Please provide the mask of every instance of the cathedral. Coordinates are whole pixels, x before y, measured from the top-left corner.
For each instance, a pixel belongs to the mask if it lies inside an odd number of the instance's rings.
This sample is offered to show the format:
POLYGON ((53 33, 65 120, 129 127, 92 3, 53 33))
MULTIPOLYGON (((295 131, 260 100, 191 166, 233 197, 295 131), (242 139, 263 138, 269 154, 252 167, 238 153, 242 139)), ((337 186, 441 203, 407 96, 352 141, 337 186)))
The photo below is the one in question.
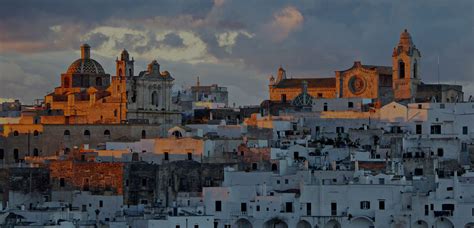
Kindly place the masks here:
POLYGON ((116 61, 116 76, 111 76, 105 72, 101 64, 91 58, 90 46, 85 44, 81 46, 81 57, 72 63, 65 73, 61 74, 61 85, 45 97, 46 114, 42 115, 40 122, 44 124, 110 124, 129 123, 152 124, 178 124, 182 121, 179 110, 171 101, 171 90, 174 79, 168 71, 160 72, 160 66, 155 59, 149 64, 147 70, 140 72, 138 76, 134 74, 134 59, 130 59, 128 51, 123 50, 120 57, 116 61))
POLYGON ((354 62, 353 66, 348 69, 335 72, 335 77, 325 78, 287 78, 285 70, 281 67, 278 70, 276 78, 270 76, 269 89, 270 101, 283 103, 293 101, 304 92, 312 98, 368 98, 373 100, 376 104, 383 105, 392 101, 405 102, 455 102, 463 100, 462 86, 443 84, 426 84, 421 81, 420 65, 421 61, 421 53, 414 44, 411 36, 406 29, 400 35, 399 42, 393 50, 392 57, 392 66, 387 66, 365 65, 358 61, 354 62))

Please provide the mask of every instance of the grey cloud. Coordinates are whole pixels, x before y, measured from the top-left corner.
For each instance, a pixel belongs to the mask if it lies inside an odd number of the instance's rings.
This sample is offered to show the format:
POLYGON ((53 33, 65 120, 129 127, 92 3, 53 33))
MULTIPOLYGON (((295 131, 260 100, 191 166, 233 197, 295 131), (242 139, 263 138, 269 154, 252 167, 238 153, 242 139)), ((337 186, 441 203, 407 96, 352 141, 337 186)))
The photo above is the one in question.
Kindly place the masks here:
POLYGON ((164 39, 162 40, 161 44, 174 48, 179 48, 184 46, 183 39, 178 35, 174 33, 169 33, 167 34, 166 34, 164 39))

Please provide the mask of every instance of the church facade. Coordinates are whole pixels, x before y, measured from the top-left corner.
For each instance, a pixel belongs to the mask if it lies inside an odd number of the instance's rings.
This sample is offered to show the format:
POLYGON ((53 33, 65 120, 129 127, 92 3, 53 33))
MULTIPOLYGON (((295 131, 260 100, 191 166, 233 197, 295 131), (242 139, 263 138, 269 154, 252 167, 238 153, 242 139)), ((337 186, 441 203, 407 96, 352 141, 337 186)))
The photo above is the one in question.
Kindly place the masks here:
POLYGON ((307 86, 306 91, 312 98, 368 98, 381 105, 386 104, 392 101, 421 102, 433 101, 438 102, 454 102, 463 100, 462 86, 453 85, 425 84, 421 81, 420 66, 421 54, 414 44, 410 35, 406 29, 401 33, 399 41, 392 53, 392 66, 363 65, 360 61, 356 61, 351 68, 335 72, 335 77, 327 78, 287 78, 285 70, 281 67, 278 69, 277 78, 270 77, 269 89, 270 101, 283 102, 291 101, 302 93, 302 88, 307 86), (303 82, 308 85, 302 86, 303 82))
POLYGON ((156 59, 149 64, 147 70, 141 72, 136 77, 134 73, 134 60, 130 58, 127 51, 123 50, 120 57, 116 61, 116 76, 111 76, 105 72, 101 64, 91 58, 90 45, 84 44, 81 48, 81 58, 73 62, 65 73, 61 74, 61 86, 57 87, 53 92, 45 96, 45 113, 41 117, 40 123, 45 124, 111 124, 128 123, 151 124, 181 124, 181 115, 177 107, 171 101, 171 90, 174 80, 168 71, 160 72, 160 67, 156 59))

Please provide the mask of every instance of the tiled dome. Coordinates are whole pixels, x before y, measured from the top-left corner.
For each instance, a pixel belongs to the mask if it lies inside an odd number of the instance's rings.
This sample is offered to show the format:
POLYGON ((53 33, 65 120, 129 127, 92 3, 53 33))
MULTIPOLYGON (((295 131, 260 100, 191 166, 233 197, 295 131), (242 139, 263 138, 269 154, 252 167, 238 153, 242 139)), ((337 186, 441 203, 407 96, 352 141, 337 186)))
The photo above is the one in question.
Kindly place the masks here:
POLYGON ((105 74, 105 72, 103 68, 98 62, 93 59, 78 59, 72 63, 69 67, 67 71, 68 75, 69 73, 78 74, 105 74))

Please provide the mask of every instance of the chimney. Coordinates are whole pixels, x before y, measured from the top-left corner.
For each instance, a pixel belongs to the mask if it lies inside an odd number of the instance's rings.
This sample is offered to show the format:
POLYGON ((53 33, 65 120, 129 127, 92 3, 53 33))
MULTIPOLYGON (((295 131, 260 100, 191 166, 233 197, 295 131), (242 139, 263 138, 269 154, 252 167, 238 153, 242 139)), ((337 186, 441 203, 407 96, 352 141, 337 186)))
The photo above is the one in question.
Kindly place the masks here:
POLYGON ((81 58, 84 59, 90 59, 90 46, 87 44, 83 44, 81 47, 81 58))

